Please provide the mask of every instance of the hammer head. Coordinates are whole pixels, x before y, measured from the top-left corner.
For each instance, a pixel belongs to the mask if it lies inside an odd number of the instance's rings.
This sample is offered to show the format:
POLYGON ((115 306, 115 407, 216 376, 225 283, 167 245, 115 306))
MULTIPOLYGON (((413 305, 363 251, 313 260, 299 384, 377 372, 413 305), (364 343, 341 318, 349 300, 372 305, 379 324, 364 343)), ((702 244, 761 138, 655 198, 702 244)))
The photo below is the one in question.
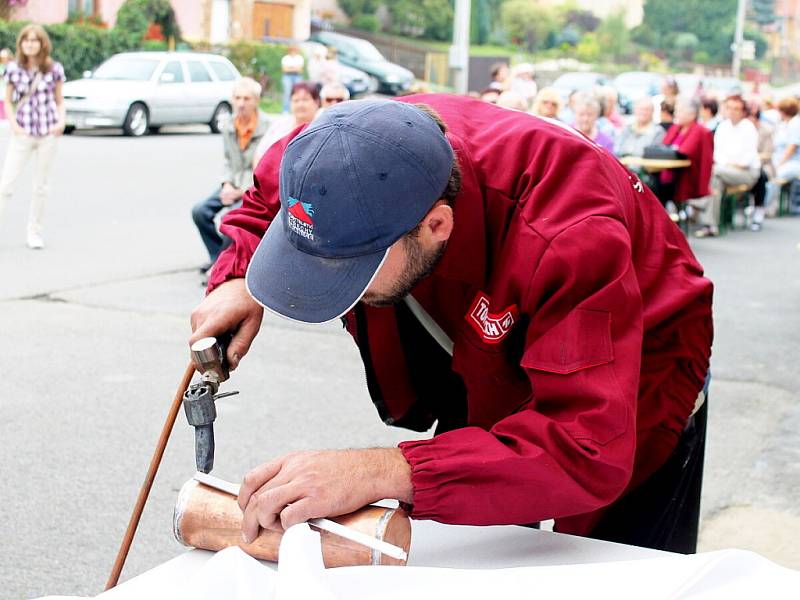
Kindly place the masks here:
POLYGON ((195 441, 196 463, 197 470, 208 474, 213 467, 215 445, 214 440, 213 423, 216 418, 216 409, 213 390, 209 384, 201 382, 193 385, 184 393, 183 404, 188 423, 195 427, 195 441))

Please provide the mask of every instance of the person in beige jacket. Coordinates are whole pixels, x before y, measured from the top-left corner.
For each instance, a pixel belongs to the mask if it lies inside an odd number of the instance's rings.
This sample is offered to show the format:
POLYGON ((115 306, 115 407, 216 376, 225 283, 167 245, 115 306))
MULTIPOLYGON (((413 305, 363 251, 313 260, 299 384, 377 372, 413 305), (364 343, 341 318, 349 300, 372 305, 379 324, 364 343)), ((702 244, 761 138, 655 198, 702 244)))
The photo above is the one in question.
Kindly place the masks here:
POLYGON ((245 190, 252 185, 254 158, 259 144, 269 127, 268 117, 258 109, 262 86, 254 80, 245 76, 234 85, 232 101, 234 109, 234 117, 221 129, 224 145, 224 171, 220 187, 216 189, 205 199, 195 204, 192 210, 192 217, 209 255, 209 262, 201 267, 202 272, 207 271, 213 264, 219 254, 226 245, 226 240, 217 230, 215 218, 218 213, 227 207, 235 206, 240 202, 245 190))

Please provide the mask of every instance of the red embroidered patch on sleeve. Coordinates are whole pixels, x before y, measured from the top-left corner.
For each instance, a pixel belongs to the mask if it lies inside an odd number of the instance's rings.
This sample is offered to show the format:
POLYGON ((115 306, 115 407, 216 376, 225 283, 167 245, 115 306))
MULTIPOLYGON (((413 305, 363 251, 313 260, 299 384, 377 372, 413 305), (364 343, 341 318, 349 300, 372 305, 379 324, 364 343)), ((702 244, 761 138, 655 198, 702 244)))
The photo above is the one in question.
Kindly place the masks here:
POLYGON ((482 339, 487 343, 492 344, 499 343, 509 332, 518 319, 518 309, 515 304, 496 314, 489 313, 490 300, 488 296, 482 292, 478 292, 465 318, 482 339))

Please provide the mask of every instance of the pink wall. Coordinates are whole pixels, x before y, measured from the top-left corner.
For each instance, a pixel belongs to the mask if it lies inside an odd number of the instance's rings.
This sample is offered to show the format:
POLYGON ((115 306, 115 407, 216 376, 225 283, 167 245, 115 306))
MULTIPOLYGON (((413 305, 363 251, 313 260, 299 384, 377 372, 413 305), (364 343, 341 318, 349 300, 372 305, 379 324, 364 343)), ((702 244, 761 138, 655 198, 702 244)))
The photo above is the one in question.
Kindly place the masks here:
MULTIPOLYGON (((65 21, 68 17, 68 0, 30 0, 26 6, 14 10, 12 19, 30 21, 42 24, 60 23, 65 21)), ((203 2, 199 0, 171 0, 179 25, 184 36, 191 39, 203 38, 202 28, 203 2)), ((101 0, 101 18, 110 27, 114 26, 116 19, 116 14, 125 0, 101 0)))
POLYGON ((14 9, 12 16, 13 20, 28 21, 44 24, 60 23, 66 21, 68 14, 68 0, 58 1, 49 0, 45 2, 39 1, 29 1, 27 5, 23 7, 14 9))

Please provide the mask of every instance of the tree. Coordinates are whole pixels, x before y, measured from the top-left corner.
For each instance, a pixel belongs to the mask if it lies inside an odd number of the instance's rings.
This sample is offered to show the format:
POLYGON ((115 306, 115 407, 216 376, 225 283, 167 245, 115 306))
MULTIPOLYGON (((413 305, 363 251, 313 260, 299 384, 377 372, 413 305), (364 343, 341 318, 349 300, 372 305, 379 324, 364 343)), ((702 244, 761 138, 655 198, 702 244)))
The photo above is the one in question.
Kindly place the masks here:
POLYGON ((406 35, 444 41, 450 40, 452 36, 453 8, 449 0, 384 0, 383 4, 387 7, 392 19, 392 28, 395 32, 406 35))
POLYGON ((729 0, 680 0, 680 10, 676 10, 675 0, 647 0, 644 7, 644 19, 642 24, 634 33, 634 39, 640 43, 648 41, 650 46, 662 52, 674 51, 676 32, 693 33, 698 39, 697 51, 707 53, 711 61, 721 63, 729 61, 731 56, 730 46, 732 42, 736 15, 736 2, 729 0))
POLYGON ((775 6, 775 0, 752 0, 752 4, 753 18, 759 25, 764 26, 771 25, 776 21, 775 6))
POLYGON ((379 0, 339 0, 338 3, 340 7, 348 16, 352 18, 362 14, 374 14, 380 4, 379 0))
POLYGON ((630 33, 625 21, 623 12, 611 15, 601 22, 595 33, 603 55, 607 56, 616 61, 623 57, 629 49, 630 33))
POLYGON ((532 52, 542 47, 549 34, 553 32, 557 33, 559 28, 554 10, 548 7, 542 6, 528 0, 509 0, 501 6, 501 21, 508 34, 514 41, 532 52))
POLYGON ((158 25, 162 34, 166 38, 180 39, 180 31, 174 11, 169 0, 126 0, 117 13, 115 28, 122 35, 126 36, 131 44, 138 44, 142 42, 151 24, 158 25))

